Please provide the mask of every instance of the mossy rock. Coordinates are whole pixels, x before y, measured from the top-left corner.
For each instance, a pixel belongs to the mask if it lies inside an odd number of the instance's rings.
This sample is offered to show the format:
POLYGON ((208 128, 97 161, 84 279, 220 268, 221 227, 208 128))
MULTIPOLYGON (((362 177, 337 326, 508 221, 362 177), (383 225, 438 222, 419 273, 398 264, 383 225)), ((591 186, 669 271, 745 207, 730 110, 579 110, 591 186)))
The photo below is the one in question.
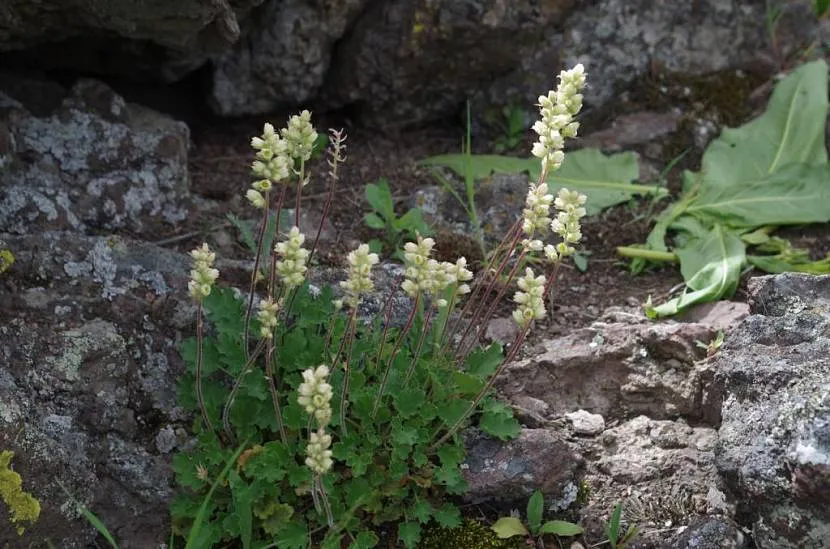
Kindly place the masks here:
POLYGON ((425 529, 417 549, 527 549, 527 544, 524 537, 518 536, 508 539, 499 539, 489 527, 475 520, 466 520, 462 525, 451 529, 432 524, 425 529))

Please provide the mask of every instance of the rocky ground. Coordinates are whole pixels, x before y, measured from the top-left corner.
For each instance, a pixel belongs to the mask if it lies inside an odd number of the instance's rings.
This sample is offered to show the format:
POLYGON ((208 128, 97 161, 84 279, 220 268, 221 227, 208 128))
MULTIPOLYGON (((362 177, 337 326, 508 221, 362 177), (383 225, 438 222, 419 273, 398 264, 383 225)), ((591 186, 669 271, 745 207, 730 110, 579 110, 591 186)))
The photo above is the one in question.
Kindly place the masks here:
MULTIPOLYGON (((761 24, 764 3, 692 2, 676 12, 664 3, 552 2, 548 11, 535 12, 523 2, 501 14, 489 39, 502 42, 529 25, 537 34, 496 66, 521 67, 481 86, 482 60, 496 56, 466 22, 469 14, 446 7, 436 19, 455 29, 451 40, 406 26, 409 3, 398 0, 370 6, 358 0, 320 22, 293 3, 262 3, 263 21, 284 21, 286 10, 300 9, 289 34, 246 31, 245 15, 259 2, 238 2, 182 21, 207 25, 164 63, 146 64, 151 46, 114 48, 113 60, 141 58, 142 70, 170 75, 201 64, 215 47, 224 52, 211 66, 212 92, 196 99, 190 89, 137 86, 108 74, 98 79, 67 77, 64 72, 4 73, 0 79, 0 246, 13 251, 16 261, 0 278, 0 448, 15 450, 14 468, 44 504, 43 518, 23 539, 0 526, 0 546, 21 547, 50 541, 59 548, 95 546, 96 534, 80 517, 69 496, 95 510, 125 547, 152 548, 166 540, 172 454, 189 443, 188 420, 175 401, 175 380, 183 368, 177 343, 193 332, 193 311, 185 292, 189 266, 185 251, 206 240, 220 252, 220 270, 243 282, 248 274, 244 247, 225 214, 250 215, 240 195, 248 186, 249 138, 260 131, 264 114, 228 120, 215 114, 245 115, 308 99, 320 90, 320 127, 346 127, 350 155, 322 238, 318 282, 335 280, 346 250, 373 234, 362 225, 364 183, 388 178, 400 209, 423 203, 424 192, 436 197, 432 213, 447 258, 470 252, 469 231, 418 159, 459 150, 464 128, 456 114, 460 97, 472 96, 474 109, 539 94, 538 75, 552 60, 590 58, 595 65, 580 145, 638 152, 642 181, 660 181, 676 193, 681 168, 697 169, 701 152, 722 126, 740 124, 762 109, 774 75, 797 61, 801 12, 783 20, 773 48, 761 24), (278 55, 291 40, 312 40, 317 57, 278 55), (435 75, 432 86, 395 69, 404 62, 435 75), (313 65, 292 89, 274 84, 313 65), (690 152, 661 179, 661 168, 687 148, 690 152), (216 45, 233 38, 235 28, 246 37, 228 50, 216 45), (250 65, 273 76, 252 80, 250 65), (455 54, 436 65, 437 51, 455 54), (325 48, 343 42, 335 56, 325 48)), ((635 200, 586 220, 584 248, 591 252, 587 271, 564 270, 549 319, 537 326, 524 355, 500 380, 499 389, 526 426, 518 438, 505 445, 469 432, 469 515, 491 517, 503 509, 522 508, 532 489, 543 489, 550 507, 587 526, 586 544, 601 542, 604 523, 617 500, 642 533, 635 546, 671 549, 724 547, 821 548, 830 536, 828 515, 830 278, 795 275, 756 278, 749 272, 733 301, 704 307, 683 318, 656 323, 644 319, 640 306, 649 295, 660 300, 683 281, 671 266, 633 277, 619 261, 614 247, 644 241, 651 220, 649 203, 635 200), (727 333, 722 348, 706 350, 721 329, 727 333)), ((499 177, 481 182, 480 211, 489 219, 511 218, 520 211, 526 178, 499 177)), ((830 253, 830 230, 823 226, 792 229, 786 235, 818 256, 830 253)), ((313 181, 303 201, 303 224, 316 227, 324 198, 324 182, 313 181)), ((473 128, 474 149, 489 153, 497 133, 477 116, 473 128)), ((36 26, 9 35, 0 24, 0 43, 40 44, 36 26)), ((113 30, 142 41, 158 27, 124 26, 100 14, 113 30)), ((168 48, 191 27, 169 27, 156 41, 168 48)), ((510 324, 497 317, 487 337, 507 340, 510 324)), ((396 266, 385 265, 378 295, 388 292, 396 266)), ((22 66, 37 49, 4 59, 22 66)), ((63 25, 68 35, 84 25, 74 19, 63 25)), ((73 38, 76 51, 96 46, 73 38)), ((527 154, 527 139, 512 154, 527 154)))

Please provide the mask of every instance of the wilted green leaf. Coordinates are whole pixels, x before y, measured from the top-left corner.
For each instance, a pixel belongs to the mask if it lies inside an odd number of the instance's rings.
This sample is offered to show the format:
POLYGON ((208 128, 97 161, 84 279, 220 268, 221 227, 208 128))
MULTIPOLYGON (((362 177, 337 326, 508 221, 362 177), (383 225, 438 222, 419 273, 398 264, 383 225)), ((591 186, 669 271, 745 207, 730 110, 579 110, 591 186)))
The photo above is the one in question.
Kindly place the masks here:
POLYGON ((502 517, 497 520, 491 528, 495 532, 499 538, 504 539, 519 535, 527 536, 529 533, 527 529, 521 521, 521 520, 515 517, 502 517))
POLYGON ((584 529, 580 526, 576 524, 559 520, 552 521, 549 521, 543 524, 539 530, 539 534, 549 534, 564 537, 571 537, 579 535, 583 533, 584 529))

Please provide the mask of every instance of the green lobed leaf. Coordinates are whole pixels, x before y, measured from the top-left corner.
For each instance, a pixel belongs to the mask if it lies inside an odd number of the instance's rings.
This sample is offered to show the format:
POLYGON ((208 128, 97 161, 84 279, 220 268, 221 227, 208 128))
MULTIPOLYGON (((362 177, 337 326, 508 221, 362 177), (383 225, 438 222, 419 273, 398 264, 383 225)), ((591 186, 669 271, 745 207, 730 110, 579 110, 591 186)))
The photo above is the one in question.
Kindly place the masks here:
POLYGON ((370 183, 365 186, 365 196, 370 205, 374 210, 378 214, 386 220, 391 220, 395 218, 394 209, 394 205, 390 188, 388 183, 385 179, 381 179, 374 183, 370 183))
POLYGON ((527 536, 529 533, 527 529, 518 517, 504 517, 500 518, 493 524, 491 528, 497 535, 500 539, 505 539, 519 535, 527 536))
POLYGON ((436 522, 443 527, 448 528, 455 528, 461 524, 462 520, 460 511, 457 506, 446 501, 439 509, 435 510, 433 516, 436 522))
POLYGON ((479 427, 485 432, 501 440, 508 440, 516 437, 521 432, 521 426, 514 416, 511 408, 502 402, 494 399, 489 399, 484 406, 484 411, 479 421, 479 427))
POLYGON ((453 426, 463 415, 470 406, 470 401, 462 400, 452 400, 439 405, 438 404, 437 412, 439 417, 447 427, 453 426))
POLYGON ((434 510, 431 504, 425 500, 418 500, 415 504, 410 507, 409 514, 423 524, 427 524, 433 515, 434 510))
POLYGON ((370 228, 378 230, 385 228, 386 224, 384 220, 381 217, 374 213, 369 213, 364 216, 364 223, 370 228))
POLYGON ((281 442, 271 441, 264 444, 262 451, 252 456, 245 465, 244 472, 248 477, 262 480, 268 482, 278 482, 285 478, 286 474, 286 466, 292 462, 293 458, 287 448, 281 442))
POLYGON ((409 418, 417 414, 424 403, 425 399, 424 391, 416 388, 403 389, 394 394, 394 405, 399 414, 404 418, 409 418))
POLYGON ((236 471, 231 471, 228 476, 232 496, 234 505, 234 513, 239 529, 239 534, 240 540, 244 549, 250 549, 253 535, 253 515, 252 506, 254 494, 254 489, 243 480, 236 471))
POLYGON ((310 540, 306 525, 298 520, 292 520, 285 528, 280 531, 276 539, 276 544, 279 549, 307 549, 310 540))
POLYGON ((376 546, 380 541, 378 537, 374 532, 363 530, 355 538, 353 542, 349 545, 349 549, 370 549, 376 546))
POLYGON ((549 534, 564 537, 571 537, 579 535, 583 533, 584 529, 579 525, 565 521, 557 520, 549 521, 543 524, 539 530, 539 534, 549 534))
POLYGON ((406 549, 415 549, 416 546, 421 537, 421 526, 416 522, 404 522, 398 525, 398 539, 405 544, 406 549))

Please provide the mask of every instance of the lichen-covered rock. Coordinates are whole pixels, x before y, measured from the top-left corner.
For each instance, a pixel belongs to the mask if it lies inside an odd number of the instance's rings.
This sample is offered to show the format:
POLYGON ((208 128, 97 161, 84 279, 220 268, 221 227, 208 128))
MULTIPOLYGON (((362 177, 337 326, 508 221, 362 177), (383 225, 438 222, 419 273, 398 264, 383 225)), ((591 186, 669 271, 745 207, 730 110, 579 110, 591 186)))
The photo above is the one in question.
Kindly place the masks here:
POLYGON ((231 49, 213 59, 213 84, 211 94, 211 105, 216 112, 223 115, 237 115, 266 113, 285 106, 302 104, 316 97, 328 73, 335 42, 341 38, 367 4, 367 0, 347 0, 334 3, 304 0, 268 1, 247 25, 244 35, 231 49))
POLYGON ((168 453, 187 441, 187 419, 176 405, 175 378, 181 371, 176 332, 193 330, 194 309, 183 290, 188 276, 189 258, 146 244, 115 238, 72 236, 62 232, 23 236, 1 235, 18 259, 0 279, 0 433, 0 447, 15 451, 14 468, 24 477, 25 485, 42 503, 42 517, 27 530, 24 539, 0 527, 0 546, 39 546, 50 540, 60 548, 84 548, 95 539, 94 530, 82 519, 67 492, 98 515, 125 548, 157 547, 169 534, 165 509, 173 492, 168 453))
POLYGON ((469 432, 466 443, 468 454, 462 469, 469 488, 464 498, 477 504, 484 501, 510 506, 524 507, 528 498, 537 489, 544 494, 552 508, 565 509, 575 501, 578 493, 580 474, 585 461, 571 445, 552 429, 523 429, 515 439, 506 442, 502 442, 476 432, 469 432))
POLYGON ((732 521, 718 517, 701 517, 695 519, 679 534, 665 545, 662 549, 743 549, 748 547, 748 539, 732 521))
POLYGON ((722 420, 716 452, 718 470, 740 503, 738 512, 752 522, 753 540, 760 549, 815 549, 826 547, 830 534, 830 367, 830 276, 786 274, 752 279, 749 286, 752 314, 730 335, 714 360, 716 392, 722 401, 722 420))
POLYGON ((20 234, 55 229, 68 229, 85 232, 99 230, 126 229, 139 232, 150 226, 178 223, 186 217, 185 201, 188 197, 187 156, 189 133, 187 126, 148 109, 128 103, 103 84, 91 79, 78 82, 55 110, 47 115, 34 115, 25 107, 27 87, 14 90, 14 96, 0 94, 0 110, 6 114, 8 121, 0 135, 0 158, 5 166, 0 177, 0 232, 20 234))

